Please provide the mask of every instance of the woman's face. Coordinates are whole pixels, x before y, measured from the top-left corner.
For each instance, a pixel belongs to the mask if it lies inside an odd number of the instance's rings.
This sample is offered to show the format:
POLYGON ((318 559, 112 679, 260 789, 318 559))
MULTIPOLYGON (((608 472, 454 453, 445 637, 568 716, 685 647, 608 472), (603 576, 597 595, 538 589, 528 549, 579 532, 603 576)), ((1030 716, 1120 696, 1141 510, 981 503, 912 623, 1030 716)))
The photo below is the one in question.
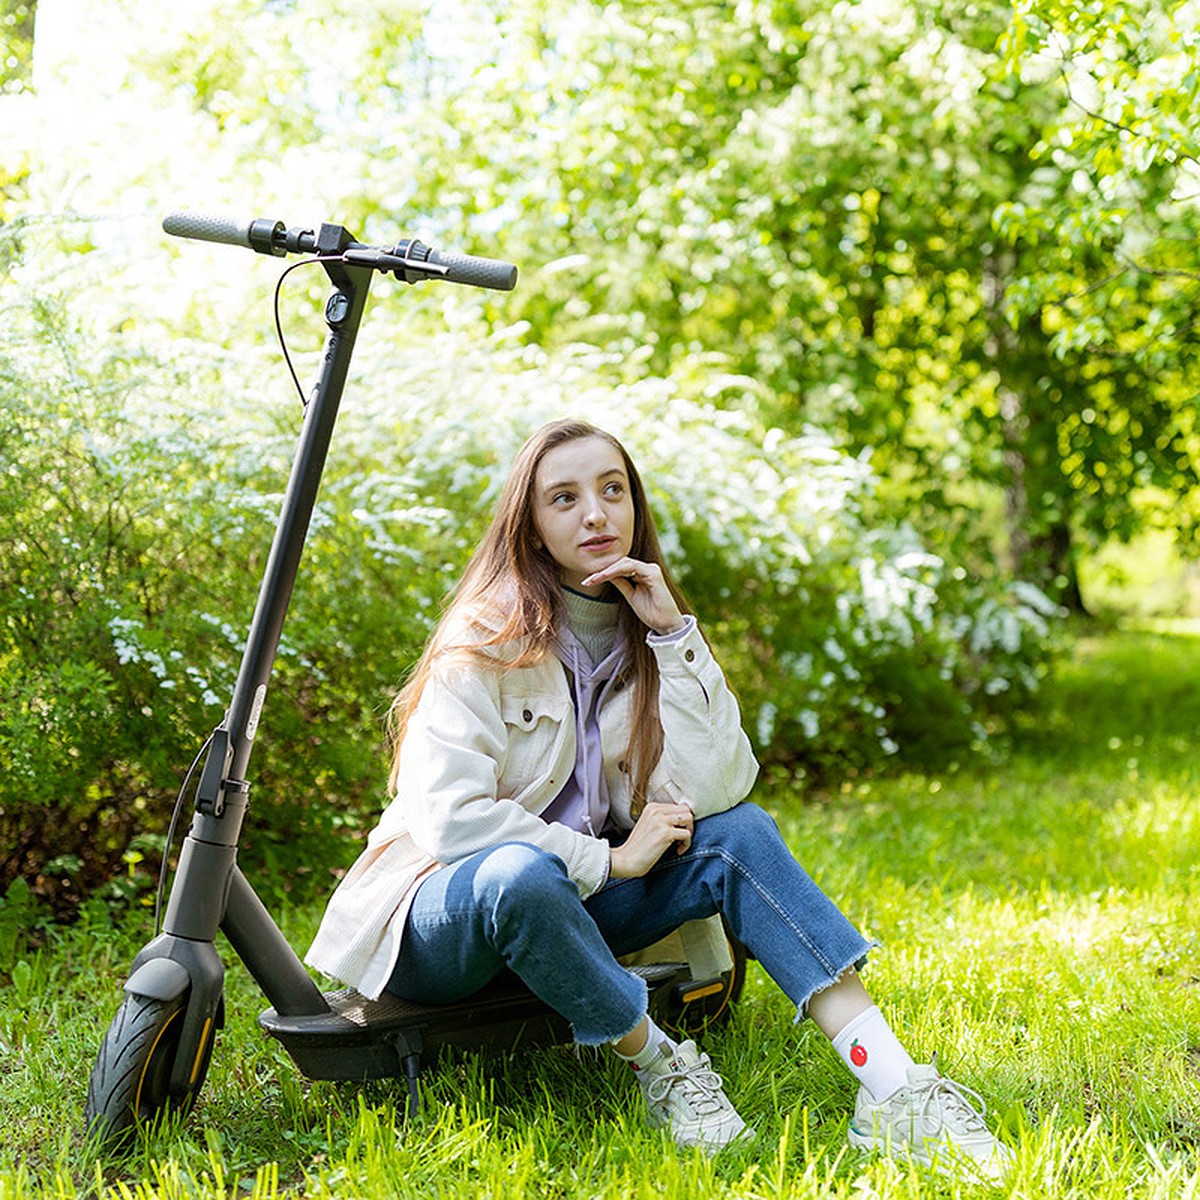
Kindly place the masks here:
POLYGON ((578 590, 598 594, 608 585, 584 588, 580 582, 599 569, 629 554, 634 534, 634 506, 623 458, 618 449, 605 439, 591 436, 564 442, 542 455, 533 483, 532 508, 536 531, 559 568, 561 582, 578 590))

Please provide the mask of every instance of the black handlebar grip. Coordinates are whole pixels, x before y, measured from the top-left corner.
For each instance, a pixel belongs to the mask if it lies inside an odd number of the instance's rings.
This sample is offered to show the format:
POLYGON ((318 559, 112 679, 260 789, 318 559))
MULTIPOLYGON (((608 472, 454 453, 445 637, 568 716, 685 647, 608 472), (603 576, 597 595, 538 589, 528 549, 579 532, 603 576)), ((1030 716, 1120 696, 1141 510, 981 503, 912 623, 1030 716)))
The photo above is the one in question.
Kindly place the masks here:
POLYGON ((512 290, 516 286, 518 272, 516 265, 498 260, 443 251, 434 249, 429 252, 427 262, 446 268, 447 273, 443 278, 455 283, 504 291, 512 290))
POLYGON ((169 235, 253 248, 250 239, 250 229, 253 222, 242 222, 185 211, 176 211, 169 214, 163 219, 162 228, 169 235))

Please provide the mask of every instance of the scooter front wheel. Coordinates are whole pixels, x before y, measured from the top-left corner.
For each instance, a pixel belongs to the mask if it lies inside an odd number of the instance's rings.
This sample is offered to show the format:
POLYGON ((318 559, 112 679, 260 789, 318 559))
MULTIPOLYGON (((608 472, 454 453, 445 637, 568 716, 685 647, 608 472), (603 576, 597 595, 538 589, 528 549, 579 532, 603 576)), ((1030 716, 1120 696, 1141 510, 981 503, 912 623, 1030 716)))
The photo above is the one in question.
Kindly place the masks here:
POLYGON ((151 1121, 163 1113, 188 1113, 202 1087, 212 1055, 213 1037, 206 1038, 185 1089, 172 1092, 170 1082, 179 1046, 188 994, 165 1000, 126 994, 104 1038, 90 1077, 86 1107, 88 1133, 105 1141, 119 1142, 128 1138, 139 1124, 151 1121))

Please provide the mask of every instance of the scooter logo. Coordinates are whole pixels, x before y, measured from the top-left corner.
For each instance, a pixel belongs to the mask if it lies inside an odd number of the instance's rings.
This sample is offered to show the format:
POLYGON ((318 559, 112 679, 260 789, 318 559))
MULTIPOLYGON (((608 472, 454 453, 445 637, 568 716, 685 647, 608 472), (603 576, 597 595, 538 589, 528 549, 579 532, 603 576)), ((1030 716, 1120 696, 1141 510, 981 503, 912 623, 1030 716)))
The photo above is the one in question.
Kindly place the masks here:
POLYGON ((852 1063, 856 1066, 860 1068, 865 1065, 868 1059, 868 1054, 866 1050, 856 1038, 850 1047, 849 1056, 852 1063))
POLYGON ((247 722, 245 735, 248 740, 253 740, 256 735, 265 699, 267 689, 265 684, 260 684, 257 688, 254 695, 250 714, 247 722))

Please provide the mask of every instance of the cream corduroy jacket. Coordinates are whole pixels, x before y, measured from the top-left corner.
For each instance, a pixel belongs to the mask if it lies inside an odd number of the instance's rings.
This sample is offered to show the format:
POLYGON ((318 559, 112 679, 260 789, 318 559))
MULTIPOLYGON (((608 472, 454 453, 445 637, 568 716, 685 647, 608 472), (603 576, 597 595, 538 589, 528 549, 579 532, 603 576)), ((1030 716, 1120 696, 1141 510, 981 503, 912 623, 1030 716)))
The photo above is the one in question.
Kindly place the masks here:
MULTIPOLYGON (((305 962, 373 999, 381 993, 397 962, 409 905, 418 884, 437 868, 503 842, 528 842, 559 855, 584 899, 603 886, 608 874, 609 843, 538 817, 557 795, 576 763, 576 733, 569 684, 558 657, 550 655, 534 666, 500 669, 460 657, 449 657, 435 669, 408 724, 400 755, 397 794, 383 813, 364 850, 335 890, 305 962)), ((758 769, 733 694, 693 619, 683 634, 665 638, 647 635, 659 665, 664 751, 650 779, 650 800, 686 800, 698 818, 730 808, 746 798, 758 769)), ((613 817, 619 828, 632 828, 630 785, 625 762, 632 708, 628 692, 617 692, 600 711, 603 763, 613 817)))

